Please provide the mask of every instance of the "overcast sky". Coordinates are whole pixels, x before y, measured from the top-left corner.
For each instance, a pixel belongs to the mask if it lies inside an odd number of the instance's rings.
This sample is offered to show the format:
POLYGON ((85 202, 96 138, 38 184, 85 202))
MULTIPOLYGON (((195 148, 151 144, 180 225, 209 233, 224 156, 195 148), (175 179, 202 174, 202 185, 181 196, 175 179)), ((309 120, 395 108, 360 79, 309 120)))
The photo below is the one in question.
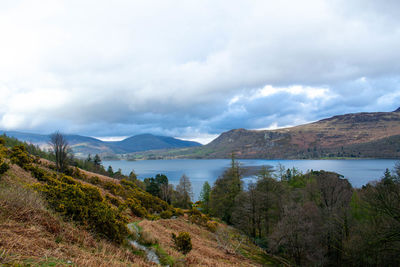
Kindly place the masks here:
POLYGON ((33 1, 1 0, 0 5, 0 129, 44 133, 56 131, 101 137, 128 136, 143 133, 151 133, 207 142, 221 132, 236 128, 267 129, 300 124, 339 114, 367 111, 392 111, 400 106, 400 0, 363 0, 241 1, 227 0, 193 1, 187 0, 105 1, 65 0, 33 1))

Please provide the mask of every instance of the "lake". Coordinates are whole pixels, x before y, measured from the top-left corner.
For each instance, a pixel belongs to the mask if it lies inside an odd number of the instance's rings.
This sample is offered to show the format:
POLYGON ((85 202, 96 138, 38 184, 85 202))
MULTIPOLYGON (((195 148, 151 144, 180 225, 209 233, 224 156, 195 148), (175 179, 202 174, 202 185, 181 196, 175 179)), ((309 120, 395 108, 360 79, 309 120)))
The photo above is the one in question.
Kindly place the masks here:
MULTIPOLYGON (((192 184, 194 196, 194 200, 197 200, 203 184, 207 180, 212 187, 215 180, 222 174, 224 170, 230 166, 230 159, 206 159, 202 160, 190 159, 177 159, 173 160, 154 160, 132 161, 103 161, 102 163, 106 169, 110 164, 115 172, 120 168, 123 174, 128 175, 133 169, 140 180, 149 177, 153 177, 159 173, 165 174, 168 178, 170 183, 176 186, 179 182, 180 177, 185 174, 189 177, 192 184)), ((371 181, 376 180, 381 178, 386 168, 393 169, 397 160, 385 159, 365 159, 343 160, 257 160, 259 159, 247 160, 239 160, 241 166, 248 167, 267 165, 275 167, 280 163, 287 168, 295 167, 304 172, 308 170, 318 170, 333 171, 339 173, 349 180, 353 187, 360 187, 371 181)), ((245 177, 244 181, 247 182, 253 177, 245 177)))

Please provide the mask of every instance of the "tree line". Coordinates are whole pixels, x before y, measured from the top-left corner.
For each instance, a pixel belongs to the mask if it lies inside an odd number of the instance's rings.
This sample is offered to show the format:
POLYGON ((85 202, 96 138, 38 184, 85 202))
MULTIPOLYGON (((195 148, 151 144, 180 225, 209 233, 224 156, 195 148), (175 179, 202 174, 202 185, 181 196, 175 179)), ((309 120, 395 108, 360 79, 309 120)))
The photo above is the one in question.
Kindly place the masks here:
POLYGON ((276 170, 266 166, 261 169, 256 180, 245 187, 242 178, 242 171, 237 161, 233 157, 231 167, 220 176, 211 188, 208 183, 204 184, 200 200, 200 206, 203 212, 219 218, 244 232, 257 244, 268 252, 289 259, 295 266, 400 266, 400 163, 396 164, 395 168, 392 172, 387 169, 381 179, 359 188, 353 188, 349 182, 336 172, 312 171, 303 174, 295 168, 287 169, 280 165, 276 170))

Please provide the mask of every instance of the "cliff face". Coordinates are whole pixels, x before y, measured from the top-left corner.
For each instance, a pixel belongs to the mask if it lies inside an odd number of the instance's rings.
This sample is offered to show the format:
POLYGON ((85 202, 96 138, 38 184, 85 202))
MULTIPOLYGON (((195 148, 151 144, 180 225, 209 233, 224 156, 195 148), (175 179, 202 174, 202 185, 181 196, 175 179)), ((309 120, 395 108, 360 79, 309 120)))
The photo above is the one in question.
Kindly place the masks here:
POLYGON ((385 157, 396 158, 400 157, 400 146, 398 141, 400 134, 400 114, 399 109, 395 112, 358 113, 336 116, 312 123, 284 129, 255 131, 254 130, 236 129, 223 133, 217 138, 203 148, 212 151, 207 157, 228 157, 233 151, 238 157, 245 158, 307 158, 330 157, 385 157))

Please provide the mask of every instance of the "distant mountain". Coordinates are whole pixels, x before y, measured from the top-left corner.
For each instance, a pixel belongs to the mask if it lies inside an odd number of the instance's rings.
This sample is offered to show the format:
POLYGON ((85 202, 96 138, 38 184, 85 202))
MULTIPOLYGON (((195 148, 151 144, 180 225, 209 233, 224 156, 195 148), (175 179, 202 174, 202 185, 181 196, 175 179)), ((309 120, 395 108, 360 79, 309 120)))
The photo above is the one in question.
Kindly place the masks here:
MULTIPOLYGON (((193 141, 187 141, 165 136, 157 136, 150 134, 143 134, 130 137, 121 141, 111 142, 106 142, 95 138, 78 135, 68 135, 64 135, 76 156, 84 157, 90 154, 98 154, 105 155, 122 154, 143 151, 158 149, 165 149, 189 147, 201 146, 201 144, 193 141)), ((45 135, 28 133, 13 131, 0 131, 0 135, 5 133, 8 136, 14 137, 20 140, 37 145, 43 148, 49 147, 49 141, 50 135, 45 135)))
POLYGON ((142 151, 162 149, 178 148, 189 147, 201 146, 201 144, 196 142, 190 141, 186 141, 178 139, 172 137, 162 136, 157 136, 150 134, 143 134, 130 137, 118 142, 107 142, 110 147, 116 152, 120 154, 123 153, 128 153, 142 151))
POLYGON ((393 112, 357 113, 336 116, 311 123, 288 128, 272 130, 257 130, 235 129, 223 133, 209 144, 200 147, 166 151, 154 151, 143 153, 137 153, 133 156, 137 158, 155 157, 162 158, 229 158, 233 152, 239 158, 293 159, 345 157, 380 158, 400 158, 400 108, 393 112))

